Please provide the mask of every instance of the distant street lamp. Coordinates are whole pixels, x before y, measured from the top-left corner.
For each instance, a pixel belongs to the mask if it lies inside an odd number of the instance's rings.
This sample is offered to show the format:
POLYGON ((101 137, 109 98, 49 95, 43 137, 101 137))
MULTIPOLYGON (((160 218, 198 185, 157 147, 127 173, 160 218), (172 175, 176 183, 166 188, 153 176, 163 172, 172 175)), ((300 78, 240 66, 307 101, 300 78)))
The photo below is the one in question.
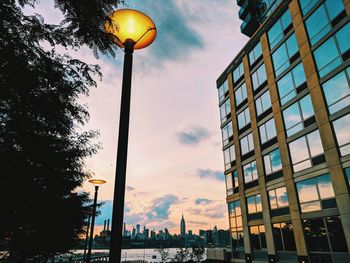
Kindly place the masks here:
POLYGON ((96 213, 97 199, 99 186, 100 186, 105 183, 106 183, 106 181, 101 179, 90 179, 89 182, 95 185, 95 192, 94 199, 92 215, 91 224, 90 237, 89 242, 88 251, 86 259, 86 262, 90 262, 91 256, 91 252, 93 240, 93 236, 95 220, 96 213))
POLYGON ((115 43, 119 46, 124 49, 124 59, 121 104, 119 127, 118 144, 117 155, 117 159, 115 175, 116 178, 115 183, 113 205, 110 250, 109 261, 115 263, 121 263, 121 257, 122 238, 125 188, 128 139, 130 107, 131 83, 133 51, 136 49, 141 49, 151 44, 154 40, 156 36, 156 28, 154 22, 145 14, 136 10, 130 9, 120 9, 112 13, 106 20, 104 24, 105 31, 113 36, 115 43))

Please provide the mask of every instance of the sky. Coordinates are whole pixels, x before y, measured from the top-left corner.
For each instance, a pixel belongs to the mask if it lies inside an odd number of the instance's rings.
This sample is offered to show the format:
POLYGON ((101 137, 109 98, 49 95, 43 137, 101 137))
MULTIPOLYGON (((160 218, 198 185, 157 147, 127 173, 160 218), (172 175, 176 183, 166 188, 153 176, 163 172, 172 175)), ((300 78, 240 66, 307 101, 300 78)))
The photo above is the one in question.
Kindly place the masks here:
MULTIPOLYGON (((223 160, 216 80, 248 40, 240 31, 237 2, 230 0, 127 0, 128 7, 142 11, 152 18, 157 28, 157 38, 151 46, 134 52, 129 140, 125 213, 125 221, 129 230, 136 224, 157 230, 167 228, 172 234, 180 232, 180 218, 184 215, 187 229, 197 233, 199 229, 219 228, 228 229, 228 219, 223 168, 223 160)), ((98 154, 86 160, 87 169, 94 173, 95 177, 105 179, 107 183, 101 186, 99 192, 99 201, 105 202, 96 221, 98 234, 105 219, 111 218, 118 130, 123 56, 122 50, 115 58, 102 57, 96 59, 90 50, 84 48, 71 54, 87 62, 100 65, 103 76, 96 89, 92 89, 89 97, 81 98, 81 102, 89 108, 90 120, 82 130, 92 129, 101 132, 97 142, 101 142, 102 148, 98 154)), ((58 23, 61 19, 61 15, 53 6, 51 1, 42 0, 34 11, 43 15, 46 23, 58 23)), ((93 195, 93 186, 89 183, 84 183, 84 189, 93 195)))

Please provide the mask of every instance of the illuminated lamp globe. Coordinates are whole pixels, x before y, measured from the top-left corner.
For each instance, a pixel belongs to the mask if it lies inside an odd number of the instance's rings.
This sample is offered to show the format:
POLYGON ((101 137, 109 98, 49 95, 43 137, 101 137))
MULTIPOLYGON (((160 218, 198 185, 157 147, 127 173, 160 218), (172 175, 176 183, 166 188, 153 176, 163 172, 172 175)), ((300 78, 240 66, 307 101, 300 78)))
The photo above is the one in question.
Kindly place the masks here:
POLYGON ((91 179, 88 181, 96 186, 99 186, 105 183, 106 183, 106 181, 102 179, 91 179))
POLYGON ((156 28, 154 22, 145 14, 139 11, 131 9, 119 9, 110 14, 108 19, 104 22, 104 28, 105 32, 112 34, 115 38, 114 42, 120 47, 124 48, 126 40, 131 39, 134 43, 134 49, 141 49, 146 47, 150 45, 154 40, 156 36, 156 28))

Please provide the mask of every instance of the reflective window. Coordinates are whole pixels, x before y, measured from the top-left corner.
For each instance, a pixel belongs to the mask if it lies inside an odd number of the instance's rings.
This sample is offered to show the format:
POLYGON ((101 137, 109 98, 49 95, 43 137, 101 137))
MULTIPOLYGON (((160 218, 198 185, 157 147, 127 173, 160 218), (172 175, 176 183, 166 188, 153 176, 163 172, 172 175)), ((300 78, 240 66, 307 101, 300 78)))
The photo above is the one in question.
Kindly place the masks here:
POLYGON ((314 51, 314 55, 316 62, 317 67, 320 77, 324 77, 328 73, 340 65, 341 65, 344 60, 341 56, 349 50, 350 46, 350 37, 349 39, 350 31, 350 23, 348 23, 339 30, 335 35, 331 37, 319 47, 314 51))
POLYGON ((225 175, 226 179, 226 185, 227 195, 232 195, 233 193, 233 181, 232 174, 230 173, 225 175))
POLYGON ((231 173, 225 175, 226 179, 226 183, 227 195, 232 195, 233 193, 233 189, 237 187, 238 187, 238 175, 237 170, 236 170, 231 173))
POLYGON ((259 131, 260 135, 261 143, 262 144, 272 139, 277 136, 275 125, 274 118, 271 118, 271 119, 267 121, 260 126, 259 127, 259 131))
POLYGON ((276 77, 280 75, 280 74, 291 65, 290 60, 294 54, 295 55, 298 51, 298 46, 295 34, 293 33, 276 51, 272 54, 272 58, 276 77))
POLYGON ((253 88, 255 90, 267 80, 265 65, 263 64, 250 76, 252 76, 253 88))
POLYGON ((320 0, 299 0, 301 9, 303 14, 306 14, 309 10, 310 12, 311 8, 320 0))
POLYGON ((283 110, 283 113, 284 123, 288 137, 302 130, 306 127, 305 122, 307 119, 314 116, 314 112, 311 100, 310 95, 307 95, 287 108, 287 109, 283 110))
POLYGON ((273 224, 273 234, 276 246, 276 250, 279 251, 296 251, 296 249, 293 231, 293 227, 291 222, 287 222, 283 223, 277 223, 273 224))
POLYGON ((350 105, 350 68, 348 68, 341 72, 326 82, 322 85, 329 111, 331 114, 336 112, 350 105))
POLYGON ((221 124, 222 124, 226 121, 227 121, 230 116, 231 110, 230 101, 229 97, 220 107, 220 112, 221 124))
POLYGON ((288 206, 289 205, 288 201, 288 197, 286 187, 279 187, 281 188, 274 189, 270 191, 268 191, 270 207, 272 209, 274 209, 288 206))
POLYGON ((233 74, 233 78, 234 82, 236 82, 242 77, 244 73, 243 64, 242 62, 237 66, 238 67, 234 69, 233 74))
POLYGON ((240 87, 235 90, 235 98, 236 106, 237 106, 243 102, 247 97, 247 92, 246 85, 244 82, 240 87))
POLYGON ((236 158, 235 156, 235 152, 234 145, 231 145, 230 147, 224 150, 224 156, 225 168, 226 170, 230 168, 231 168, 233 160, 234 162, 236 158))
POLYGON ((292 22, 292 20, 289 9, 281 16, 281 18, 277 21, 275 23, 268 32, 268 36, 270 47, 270 49, 273 49, 284 37, 284 31, 292 22))
POLYGON ((284 104, 296 96, 297 92, 296 89, 306 82, 306 79, 303 66, 302 63, 300 63, 296 66, 277 82, 277 85, 281 103, 282 106, 284 104))
POLYGON ((296 183, 297 190, 301 209, 302 212, 307 212, 321 210, 322 206, 321 200, 335 197, 334 194, 333 188, 331 183, 331 179, 329 173, 324 175, 320 176, 302 181, 296 183))
POLYGON ((240 129, 244 127, 250 123, 250 118, 249 107, 248 107, 242 111, 242 112, 237 115, 238 124, 238 128, 240 129))
POLYGON ((346 169, 344 170, 349 184, 350 186, 350 167, 346 167, 348 168, 344 168, 346 169))
POLYGON ((261 115, 261 114, 267 110, 272 106, 271 103, 269 91, 268 90, 265 92, 259 97, 255 100, 255 103, 257 112, 257 116, 261 115))
POLYGON ((241 150, 241 154, 243 155, 254 150, 254 146, 252 133, 249 133, 249 134, 241 139, 240 140, 241 150))
POLYGON ((222 136, 223 146, 227 145, 232 139, 233 135, 233 131, 232 122, 230 122, 222 128, 222 136))
POLYGON ((244 246, 243 237, 243 229, 242 218, 241 214, 240 201, 239 200, 232 202, 228 203, 230 222, 231 234, 232 240, 232 244, 233 250, 237 251, 238 250, 243 250, 244 246))
POLYGON ((305 239, 308 247, 310 251, 318 251, 323 252, 327 251, 336 252, 348 252, 346 241, 341 221, 339 216, 332 216, 334 217, 319 218, 307 219, 303 220, 303 226, 305 235, 305 239))
POLYGON ((340 152, 342 156, 349 154, 350 154, 350 114, 348 114, 343 117, 340 118, 335 121, 333 121, 333 125, 338 144, 340 152))
POLYGON ((260 194, 252 196, 248 197, 247 198, 247 202, 248 214, 250 214, 260 212, 262 211, 261 199, 260 194))
POLYGON ((262 51, 261 44, 259 41, 249 54, 249 62, 251 66, 261 55, 262 57, 262 51))
POLYGON ((294 172, 297 172, 312 166, 312 158, 317 156, 323 154, 323 149, 321 140, 320 135, 318 129, 312 132, 293 141, 289 143, 289 148, 291 156, 293 167, 294 172))
POLYGON ((274 150, 265 155, 264 156, 265 174, 268 175, 278 171, 282 169, 282 166, 280 153, 279 148, 278 148, 274 150))
POLYGON ((266 243, 265 230, 264 225, 261 225, 257 226, 253 226, 249 227, 250 232, 251 246, 252 250, 260 250, 265 249, 267 248, 266 243))
POLYGON ((226 96, 229 89, 228 84, 228 80, 224 80, 226 81, 218 88, 219 102, 223 101, 225 97, 226 96))
POLYGON ((316 43, 332 29, 331 21, 344 10, 344 5, 342 0, 327 0, 315 11, 311 15, 305 22, 306 27, 309 37, 312 46, 316 43))
POLYGON ((256 161, 253 161, 243 166, 244 180, 245 183, 247 183, 251 181, 257 180, 258 178, 257 168, 256 165, 256 161))

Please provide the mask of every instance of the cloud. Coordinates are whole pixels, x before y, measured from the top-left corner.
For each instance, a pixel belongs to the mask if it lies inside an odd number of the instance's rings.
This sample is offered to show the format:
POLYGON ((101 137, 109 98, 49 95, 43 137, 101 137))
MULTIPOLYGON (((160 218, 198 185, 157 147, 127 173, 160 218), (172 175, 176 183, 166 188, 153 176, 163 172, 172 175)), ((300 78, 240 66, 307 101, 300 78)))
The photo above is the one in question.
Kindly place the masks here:
POLYGON ((188 16, 185 10, 180 9, 175 0, 159 1, 155 4, 154 0, 143 0, 141 1, 135 1, 129 5, 131 6, 136 5, 137 9, 146 12, 154 21, 157 28, 157 36, 154 42, 148 49, 152 58, 154 58, 154 65, 160 66, 163 61, 168 61, 188 59, 188 57, 193 50, 203 48, 203 40, 199 33, 194 30, 190 25, 190 20, 192 20, 194 16, 188 16))
POLYGON ((148 209, 145 214, 148 220, 164 220, 169 218, 170 210, 171 205, 175 204, 180 200, 177 196, 170 194, 165 195, 165 196, 154 199, 151 206, 148 209))
POLYGON ((224 173, 220 171, 216 171, 209 169, 198 169, 196 175, 200 177, 201 178, 209 178, 221 181, 224 181, 225 179, 224 173))
POLYGON ((202 204, 209 204, 213 202, 213 201, 206 198, 198 198, 195 200, 195 204, 197 205, 202 204))
POLYGON ((178 138, 181 144, 185 145, 189 145, 192 146, 196 145, 203 140, 209 137, 210 135, 208 130, 202 127, 194 127, 187 131, 184 131, 177 133, 178 138))
POLYGON ((222 204, 209 208, 205 209, 204 214, 206 217, 213 218, 223 218, 227 217, 227 206, 223 204, 222 204))

